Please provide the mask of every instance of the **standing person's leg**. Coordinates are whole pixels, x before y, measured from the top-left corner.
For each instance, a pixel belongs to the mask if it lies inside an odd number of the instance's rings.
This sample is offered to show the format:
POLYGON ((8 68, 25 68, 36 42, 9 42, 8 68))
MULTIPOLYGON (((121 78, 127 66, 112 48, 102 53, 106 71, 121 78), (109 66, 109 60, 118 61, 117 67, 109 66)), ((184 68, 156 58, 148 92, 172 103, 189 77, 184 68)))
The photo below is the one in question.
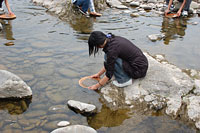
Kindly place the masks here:
POLYGON ((88 11, 89 5, 90 0, 76 0, 78 1, 74 4, 77 5, 80 7, 81 7, 82 11, 85 13, 88 11))
POLYGON ((169 1, 169 0, 166 0, 166 4, 168 7, 169 1))
MULTIPOLYGON (((193 0, 186 0, 186 2, 183 8, 182 12, 182 16, 188 16, 188 12, 190 7, 190 5, 192 1, 193 0)), ((184 1, 182 0, 177 0, 182 3, 184 1)))
POLYGON ((190 5, 192 1, 193 0, 186 0, 185 6, 184 6, 183 10, 185 11, 189 11, 190 5))
POLYGON ((90 0, 90 2, 89 6, 90 12, 96 12, 95 9, 93 0, 90 0))
POLYGON ((2 7, 2 4, 4 0, 0 0, 0 15, 4 14, 5 13, 2 7))
POLYGON ((95 10, 94 1, 92 0, 90 0, 89 4, 90 14, 91 15, 95 16, 99 16, 99 17, 103 15, 101 14, 96 12, 95 10))

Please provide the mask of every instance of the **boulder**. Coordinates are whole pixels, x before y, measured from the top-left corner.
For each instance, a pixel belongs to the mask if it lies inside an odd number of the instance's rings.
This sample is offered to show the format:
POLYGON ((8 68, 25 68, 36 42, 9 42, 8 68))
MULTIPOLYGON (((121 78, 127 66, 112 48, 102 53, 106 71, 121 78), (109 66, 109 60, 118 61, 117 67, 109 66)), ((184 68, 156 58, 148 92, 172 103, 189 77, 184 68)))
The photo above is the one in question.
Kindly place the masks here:
POLYGON ((21 98, 25 97, 32 96, 32 91, 31 89, 21 78, 14 74, 5 70, 0 70, 0 98, 21 98))
MULTIPOLYGON (((147 107, 149 111, 152 110, 158 111, 159 110, 165 110, 166 114, 175 118, 183 113, 188 116, 189 119, 194 122, 197 128, 199 127, 200 114, 199 107, 200 102, 199 89, 199 80, 193 80, 189 75, 184 72, 179 68, 167 62, 165 58, 161 55, 156 56, 154 58, 145 53, 146 57, 148 58, 149 64, 149 68, 146 77, 139 79, 134 80, 132 85, 122 88, 118 88, 110 84, 107 85, 100 90, 102 98, 105 102, 111 109, 115 110, 120 108, 129 106, 131 108, 133 105, 135 110, 138 107, 143 109, 141 110, 146 110, 147 107), (188 110, 182 110, 184 106, 188 110), (143 106, 136 106, 141 105, 143 106)), ((183 115, 184 119, 186 119, 183 115)))

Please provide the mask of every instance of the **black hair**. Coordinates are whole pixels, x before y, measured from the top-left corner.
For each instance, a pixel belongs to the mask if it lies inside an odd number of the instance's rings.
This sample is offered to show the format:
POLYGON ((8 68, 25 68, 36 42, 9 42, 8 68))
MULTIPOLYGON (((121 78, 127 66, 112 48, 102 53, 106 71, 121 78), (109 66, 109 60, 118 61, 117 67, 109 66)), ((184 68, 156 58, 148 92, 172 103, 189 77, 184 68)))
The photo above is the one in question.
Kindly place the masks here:
POLYGON ((96 52, 97 54, 99 50, 99 46, 104 44, 104 43, 106 39, 107 38, 111 38, 115 36, 111 33, 110 33, 106 35, 102 32, 100 31, 93 31, 90 35, 89 39, 88 40, 89 52, 89 56, 93 54, 93 52, 95 57, 96 52))

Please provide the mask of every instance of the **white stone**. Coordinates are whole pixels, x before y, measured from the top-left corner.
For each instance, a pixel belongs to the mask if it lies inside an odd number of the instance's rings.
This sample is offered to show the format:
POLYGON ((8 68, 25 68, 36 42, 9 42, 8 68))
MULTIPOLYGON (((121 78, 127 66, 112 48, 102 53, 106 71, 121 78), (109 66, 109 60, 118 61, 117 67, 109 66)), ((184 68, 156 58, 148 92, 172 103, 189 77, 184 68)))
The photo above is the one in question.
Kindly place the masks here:
POLYGON ((79 110, 82 112, 85 112, 92 113, 96 111, 96 106, 94 106, 94 105, 81 102, 73 100, 70 100, 67 102, 68 106, 69 106, 79 110))
POLYGON ((52 133, 97 133, 97 131, 90 127, 82 125, 71 125, 73 126, 69 126, 56 129, 51 132, 52 133))
POLYGON ((161 34, 151 34, 153 35, 148 35, 148 38, 152 41, 156 41, 163 38, 164 36, 161 34))
POLYGON ((135 2, 136 1, 132 2, 131 1, 130 6, 135 6, 136 7, 140 6, 140 2, 137 1, 135 2))
POLYGON ((66 121, 62 121, 58 123, 57 126, 62 127, 70 125, 70 122, 66 121))

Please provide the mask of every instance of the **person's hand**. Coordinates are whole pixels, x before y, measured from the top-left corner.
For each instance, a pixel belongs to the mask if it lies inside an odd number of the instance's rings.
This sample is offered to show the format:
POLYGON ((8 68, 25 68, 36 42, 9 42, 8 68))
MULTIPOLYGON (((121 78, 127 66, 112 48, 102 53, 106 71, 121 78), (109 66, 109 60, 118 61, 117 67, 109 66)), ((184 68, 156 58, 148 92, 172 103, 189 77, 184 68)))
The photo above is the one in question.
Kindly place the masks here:
POLYGON ((10 11, 9 14, 13 16, 16 15, 14 13, 10 11))
POLYGON ((179 10, 177 13, 177 17, 179 17, 181 15, 181 11, 179 10))
POLYGON ((171 10, 167 9, 165 11, 165 16, 167 16, 167 15, 170 11, 171 10))
POLYGON ((93 85, 89 87, 88 88, 88 89, 93 90, 97 90, 99 88, 98 84, 94 84, 96 85, 93 85))
POLYGON ((98 73, 96 74, 89 76, 92 78, 100 78, 100 76, 98 73))

